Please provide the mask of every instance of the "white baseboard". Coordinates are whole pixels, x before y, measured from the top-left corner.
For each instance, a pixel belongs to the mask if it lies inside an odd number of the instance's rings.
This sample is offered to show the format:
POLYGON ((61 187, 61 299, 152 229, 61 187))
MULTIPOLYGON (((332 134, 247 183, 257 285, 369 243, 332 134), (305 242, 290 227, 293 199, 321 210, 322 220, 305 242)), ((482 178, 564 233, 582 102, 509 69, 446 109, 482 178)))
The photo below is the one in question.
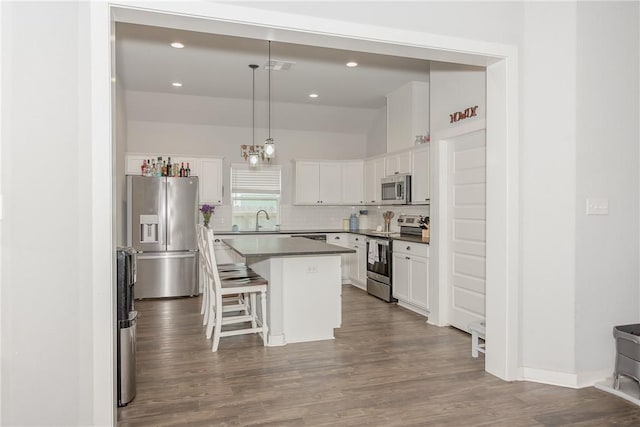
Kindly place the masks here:
POLYGON ((613 378, 611 377, 607 378, 603 381, 596 383, 595 388, 622 398, 640 407, 640 390, 637 382, 627 377, 621 376, 619 389, 615 390, 613 387, 613 378))
POLYGON ((593 371, 576 374, 537 369, 524 367, 522 370, 522 380, 560 386, 577 389, 592 386, 606 378, 612 372, 609 370, 593 371))

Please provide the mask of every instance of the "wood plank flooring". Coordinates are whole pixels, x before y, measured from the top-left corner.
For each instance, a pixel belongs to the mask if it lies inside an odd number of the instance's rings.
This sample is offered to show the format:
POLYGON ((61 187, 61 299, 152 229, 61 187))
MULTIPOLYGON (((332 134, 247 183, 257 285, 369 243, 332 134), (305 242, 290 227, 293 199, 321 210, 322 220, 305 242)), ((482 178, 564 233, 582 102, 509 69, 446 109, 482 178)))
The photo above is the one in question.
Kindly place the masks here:
POLYGON ((343 326, 336 331, 336 340, 264 348, 259 337, 252 335, 222 338, 218 353, 212 353, 201 323, 200 298, 136 301, 136 308, 139 312, 138 335, 137 396, 127 407, 118 409, 119 426, 417 426, 640 426, 640 408, 592 387, 576 390, 527 382, 504 382, 484 372, 483 354, 477 360, 470 357, 470 336, 452 328, 438 328, 425 323, 424 318, 393 304, 386 304, 351 286, 343 287, 343 326))

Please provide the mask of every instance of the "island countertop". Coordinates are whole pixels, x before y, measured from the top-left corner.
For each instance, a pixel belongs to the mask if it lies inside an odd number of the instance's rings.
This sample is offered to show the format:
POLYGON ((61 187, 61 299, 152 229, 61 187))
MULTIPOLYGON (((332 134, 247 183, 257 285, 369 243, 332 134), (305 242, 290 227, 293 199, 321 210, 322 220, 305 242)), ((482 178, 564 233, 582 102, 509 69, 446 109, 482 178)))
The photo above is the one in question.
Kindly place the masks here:
POLYGON ((296 237, 287 238, 265 237, 258 239, 223 239, 223 242, 240 255, 244 257, 284 257, 314 255, 337 255, 345 253, 355 253, 355 250, 338 246, 327 244, 320 241, 296 237))

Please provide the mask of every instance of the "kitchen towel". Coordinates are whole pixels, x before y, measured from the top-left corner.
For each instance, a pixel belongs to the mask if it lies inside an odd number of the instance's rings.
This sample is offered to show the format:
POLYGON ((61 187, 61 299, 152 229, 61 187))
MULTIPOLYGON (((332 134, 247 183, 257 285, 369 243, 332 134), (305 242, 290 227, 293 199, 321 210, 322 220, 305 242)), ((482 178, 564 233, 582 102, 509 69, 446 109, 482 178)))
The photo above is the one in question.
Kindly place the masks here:
POLYGON ((378 244, 374 242, 370 242, 368 246, 368 263, 370 264, 374 264, 375 262, 379 262, 379 255, 378 244))

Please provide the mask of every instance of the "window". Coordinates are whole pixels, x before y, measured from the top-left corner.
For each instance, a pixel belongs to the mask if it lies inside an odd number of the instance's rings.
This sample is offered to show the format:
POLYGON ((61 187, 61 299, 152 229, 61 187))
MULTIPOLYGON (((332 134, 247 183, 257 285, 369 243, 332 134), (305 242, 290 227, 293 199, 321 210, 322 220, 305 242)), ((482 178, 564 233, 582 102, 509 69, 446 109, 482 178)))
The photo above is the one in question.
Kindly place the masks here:
POLYGON ((231 168, 232 225, 237 225, 239 230, 255 230, 256 224, 256 214, 261 210, 266 210, 269 220, 263 212, 259 213, 259 222, 262 230, 274 229, 276 224, 280 224, 281 166, 261 166, 257 169, 250 169, 246 164, 233 164, 231 168))

